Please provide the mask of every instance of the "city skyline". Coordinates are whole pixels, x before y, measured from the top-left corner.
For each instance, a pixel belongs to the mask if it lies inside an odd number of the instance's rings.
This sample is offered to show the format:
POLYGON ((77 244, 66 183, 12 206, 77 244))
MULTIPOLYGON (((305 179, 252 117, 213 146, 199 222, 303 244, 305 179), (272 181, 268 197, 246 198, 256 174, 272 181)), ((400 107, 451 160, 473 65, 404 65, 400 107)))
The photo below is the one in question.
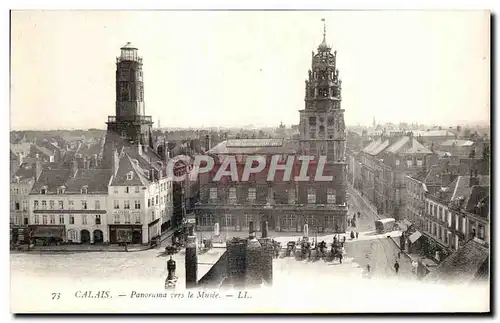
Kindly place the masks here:
POLYGON ((347 125, 371 124, 374 115, 378 123, 399 122, 452 125, 468 123, 489 123, 489 12, 394 12, 388 11, 366 12, 349 11, 299 12, 169 12, 26 11, 12 12, 11 31, 11 129, 29 130, 104 128, 107 116, 115 113, 115 57, 119 55, 119 48, 129 41, 138 47, 144 63, 146 115, 152 115, 155 122, 160 118, 164 128, 241 127, 252 124, 258 127, 299 124, 298 110, 304 109, 304 82, 310 67, 311 51, 315 51, 322 39, 324 17, 327 23, 327 42, 338 54, 338 66, 343 84, 343 106, 347 125), (51 111, 49 120, 45 117, 47 111, 51 111))

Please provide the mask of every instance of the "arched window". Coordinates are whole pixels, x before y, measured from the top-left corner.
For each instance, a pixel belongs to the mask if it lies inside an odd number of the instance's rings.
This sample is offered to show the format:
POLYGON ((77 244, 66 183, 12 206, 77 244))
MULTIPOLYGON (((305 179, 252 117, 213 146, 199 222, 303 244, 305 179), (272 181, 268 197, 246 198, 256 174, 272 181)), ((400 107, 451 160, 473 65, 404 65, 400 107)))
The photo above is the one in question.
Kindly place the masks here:
POLYGON ((133 178, 133 172, 131 171, 129 172, 128 172, 126 176, 127 178, 127 180, 132 180, 133 178))
POLYGON ((40 191, 40 194, 44 194, 43 195, 47 194, 47 187, 45 186, 43 186, 40 191))
POLYGON ((83 186, 81 189, 81 194, 88 194, 88 186, 83 186))

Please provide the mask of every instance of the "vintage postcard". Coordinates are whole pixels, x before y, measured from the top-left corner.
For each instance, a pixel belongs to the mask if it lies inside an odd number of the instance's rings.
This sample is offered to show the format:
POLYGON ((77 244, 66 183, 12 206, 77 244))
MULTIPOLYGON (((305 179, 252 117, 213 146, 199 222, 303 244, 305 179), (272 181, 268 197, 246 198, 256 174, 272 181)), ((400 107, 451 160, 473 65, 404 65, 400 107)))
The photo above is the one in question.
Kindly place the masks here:
POLYGON ((11 11, 10 106, 10 293, 11 313, 341 313, 490 312, 490 11, 85 11, 15 10, 11 11))

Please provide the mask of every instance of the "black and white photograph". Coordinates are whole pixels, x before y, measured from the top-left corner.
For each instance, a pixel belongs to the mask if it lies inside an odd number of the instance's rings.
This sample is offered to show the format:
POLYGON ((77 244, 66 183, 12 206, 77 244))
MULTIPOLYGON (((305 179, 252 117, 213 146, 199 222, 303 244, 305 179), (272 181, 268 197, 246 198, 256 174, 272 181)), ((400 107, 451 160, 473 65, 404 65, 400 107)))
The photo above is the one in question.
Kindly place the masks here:
POLYGON ((490 265, 491 71, 491 12, 486 10, 108 10, 11 10, 10 15, 10 256, 10 313, 249 313, 318 313, 341 314, 378 313, 490 313, 490 265))

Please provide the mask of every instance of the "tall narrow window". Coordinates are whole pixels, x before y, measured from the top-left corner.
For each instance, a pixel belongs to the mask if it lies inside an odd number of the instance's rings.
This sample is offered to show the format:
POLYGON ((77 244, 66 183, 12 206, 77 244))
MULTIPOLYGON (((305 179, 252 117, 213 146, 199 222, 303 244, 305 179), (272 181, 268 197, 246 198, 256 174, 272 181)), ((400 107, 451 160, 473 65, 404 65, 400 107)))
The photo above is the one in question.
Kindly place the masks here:
POLYGON ((316 193, 314 188, 308 188, 307 193, 307 198, 308 204, 312 204, 316 203, 316 193))
POLYGON ((229 203, 231 204, 235 204, 237 201, 237 194, 236 189, 235 187, 231 187, 230 189, 229 187, 229 203))
POLYGON ((100 202, 101 201, 97 200, 95 202, 95 210, 100 210, 100 202))
POLYGON ((211 201, 216 201, 218 196, 218 192, 217 188, 210 188, 210 193, 209 197, 211 201))
POLYGON ((124 203, 124 209, 130 209, 130 201, 129 200, 125 200, 124 203))
POLYGON ((327 203, 330 204, 335 204, 336 202, 336 191, 332 188, 328 188, 327 191, 327 203))
POLYGON ((65 223, 64 219, 64 215, 59 215, 59 224, 64 224, 65 223))
POLYGON ((250 202, 254 202, 256 199, 256 188, 248 188, 248 199, 250 202))
POLYGON ((101 216, 99 215, 95 215, 95 223, 96 225, 100 225, 101 223, 101 216))
POLYGON ((69 224, 75 224, 75 220, 74 215, 70 215, 69 218, 69 224))

